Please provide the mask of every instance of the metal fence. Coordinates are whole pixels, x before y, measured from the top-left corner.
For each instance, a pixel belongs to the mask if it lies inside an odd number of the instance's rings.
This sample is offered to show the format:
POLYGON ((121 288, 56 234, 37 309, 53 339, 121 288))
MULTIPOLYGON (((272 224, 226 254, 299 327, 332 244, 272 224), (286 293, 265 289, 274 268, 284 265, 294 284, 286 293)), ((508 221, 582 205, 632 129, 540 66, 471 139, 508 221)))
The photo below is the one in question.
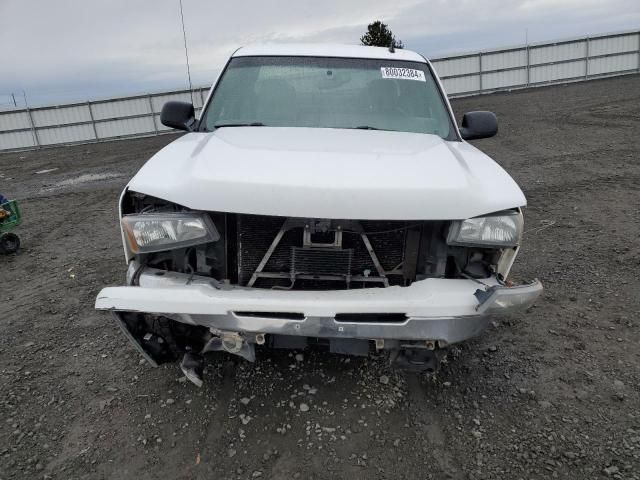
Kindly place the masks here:
MULTIPOLYGON (((640 72, 640 31, 632 31, 486 51, 432 59, 432 63, 439 75, 449 96, 455 97, 559 83, 640 72)), ((89 102, 12 110, 0 112, 0 150, 16 150, 63 144, 85 143, 166 133, 171 131, 160 123, 159 114, 164 103, 169 100, 191 101, 191 92, 183 90, 89 102)), ((193 100, 197 115, 201 110, 209 88, 198 88, 193 91, 193 100)))
MULTIPOLYGON (((160 123, 160 112, 164 103, 170 100, 191 101, 191 93, 186 90, 85 102, 43 107, 18 109, 0 112, 0 150, 10 150, 36 148, 49 145, 83 143, 160 134, 172 131, 160 123)), ((193 102, 197 115, 202 108, 209 88, 198 88, 193 91, 193 102)))
POLYGON ((640 72, 640 31, 632 31, 544 43, 458 55, 430 60, 443 82, 446 91, 450 97, 469 95, 558 83, 585 80, 594 78, 640 72))

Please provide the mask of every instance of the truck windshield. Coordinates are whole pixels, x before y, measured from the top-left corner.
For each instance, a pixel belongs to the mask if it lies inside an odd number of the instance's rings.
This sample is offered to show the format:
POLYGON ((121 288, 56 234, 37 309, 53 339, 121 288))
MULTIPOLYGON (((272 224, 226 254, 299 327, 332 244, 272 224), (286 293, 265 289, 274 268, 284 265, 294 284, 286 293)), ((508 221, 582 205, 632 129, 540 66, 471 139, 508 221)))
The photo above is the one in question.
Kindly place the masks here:
POLYGON ((203 116, 200 128, 209 131, 226 126, 254 126, 371 129, 434 134, 446 139, 456 139, 448 110, 429 68, 426 63, 369 59, 306 57, 236 57, 230 61, 214 91, 212 98, 203 116))

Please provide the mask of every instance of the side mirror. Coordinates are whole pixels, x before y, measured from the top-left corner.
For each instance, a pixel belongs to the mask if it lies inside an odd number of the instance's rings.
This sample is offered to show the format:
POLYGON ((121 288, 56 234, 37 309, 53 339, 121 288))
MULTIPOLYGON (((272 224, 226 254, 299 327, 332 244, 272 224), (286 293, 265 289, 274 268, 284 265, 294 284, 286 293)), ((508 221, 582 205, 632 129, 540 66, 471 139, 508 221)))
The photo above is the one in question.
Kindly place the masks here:
POLYGON ((485 111, 474 111, 465 113, 462 120, 462 124, 460 130, 461 135, 464 140, 468 140, 492 137, 496 135, 498 130, 497 118, 493 112, 485 111))
POLYGON ((193 106, 191 103, 176 101, 169 101, 164 104, 161 112, 160 119, 162 124, 168 127, 180 130, 184 130, 189 132, 193 130, 196 122, 195 117, 195 111, 193 106))

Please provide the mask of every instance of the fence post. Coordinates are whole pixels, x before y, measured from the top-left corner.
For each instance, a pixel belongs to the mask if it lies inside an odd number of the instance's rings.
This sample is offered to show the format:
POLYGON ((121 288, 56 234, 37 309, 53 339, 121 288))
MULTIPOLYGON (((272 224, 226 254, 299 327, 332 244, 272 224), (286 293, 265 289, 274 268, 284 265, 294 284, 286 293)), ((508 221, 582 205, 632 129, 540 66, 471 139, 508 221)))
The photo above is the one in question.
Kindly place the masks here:
POLYGON ((528 44, 527 42, 526 49, 526 85, 530 87, 530 49, 528 44))
POLYGON ((92 109, 91 102, 87 100, 87 105, 91 122, 94 134, 95 140, 99 142, 99 139, 96 126, 94 117, 92 109))
POLYGON ((638 37, 638 52, 637 57, 638 67, 637 69, 639 73, 640 71, 640 30, 637 35, 638 37))
POLYGON ((585 67, 585 77, 584 75, 585 80, 588 79, 589 73, 589 68, 590 48, 590 39, 588 35, 586 38, 586 46, 585 67))
POLYGON ((482 70, 483 72, 482 63, 482 52, 480 52, 478 53, 479 73, 479 91, 481 92, 483 91, 483 87, 482 70))
POLYGON ((152 99, 151 94, 147 94, 149 95, 147 96, 151 114, 154 130, 156 135, 160 134, 159 133, 158 127, 156 122, 156 118, 153 106, 153 102, 152 99))
POLYGON ((27 103, 25 106, 28 116, 30 124, 32 135, 34 139, 35 145, 38 148, 40 148, 40 142, 37 133, 35 125, 33 119, 31 111, 28 106, 27 103))

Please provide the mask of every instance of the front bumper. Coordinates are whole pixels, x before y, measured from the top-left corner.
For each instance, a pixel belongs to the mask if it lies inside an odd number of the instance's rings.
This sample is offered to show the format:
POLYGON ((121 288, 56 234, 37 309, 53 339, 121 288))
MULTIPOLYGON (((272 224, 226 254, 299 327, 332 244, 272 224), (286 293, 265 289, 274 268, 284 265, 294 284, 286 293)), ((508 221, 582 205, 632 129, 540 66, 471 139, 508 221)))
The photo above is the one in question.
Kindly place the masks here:
MULTIPOLYGON (((411 286, 327 291, 288 291, 245 288, 213 284, 211 278, 192 276, 147 268, 135 276, 139 286, 111 287, 102 290, 96 300, 96 309, 120 312, 143 312, 162 316, 187 324, 207 327, 213 331, 238 332, 247 337, 266 334, 329 338, 384 340, 429 340, 444 345, 459 342, 478 335, 487 327, 489 315, 529 307, 542 292, 542 284, 536 280, 530 284, 512 287, 501 286, 495 279, 479 281, 468 279, 427 279, 414 282, 411 286), (392 321, 380 321, 391 317, 387 314, 395 314, 392 321)), ((132 264, 129 277, 136 266, 132 264)))

